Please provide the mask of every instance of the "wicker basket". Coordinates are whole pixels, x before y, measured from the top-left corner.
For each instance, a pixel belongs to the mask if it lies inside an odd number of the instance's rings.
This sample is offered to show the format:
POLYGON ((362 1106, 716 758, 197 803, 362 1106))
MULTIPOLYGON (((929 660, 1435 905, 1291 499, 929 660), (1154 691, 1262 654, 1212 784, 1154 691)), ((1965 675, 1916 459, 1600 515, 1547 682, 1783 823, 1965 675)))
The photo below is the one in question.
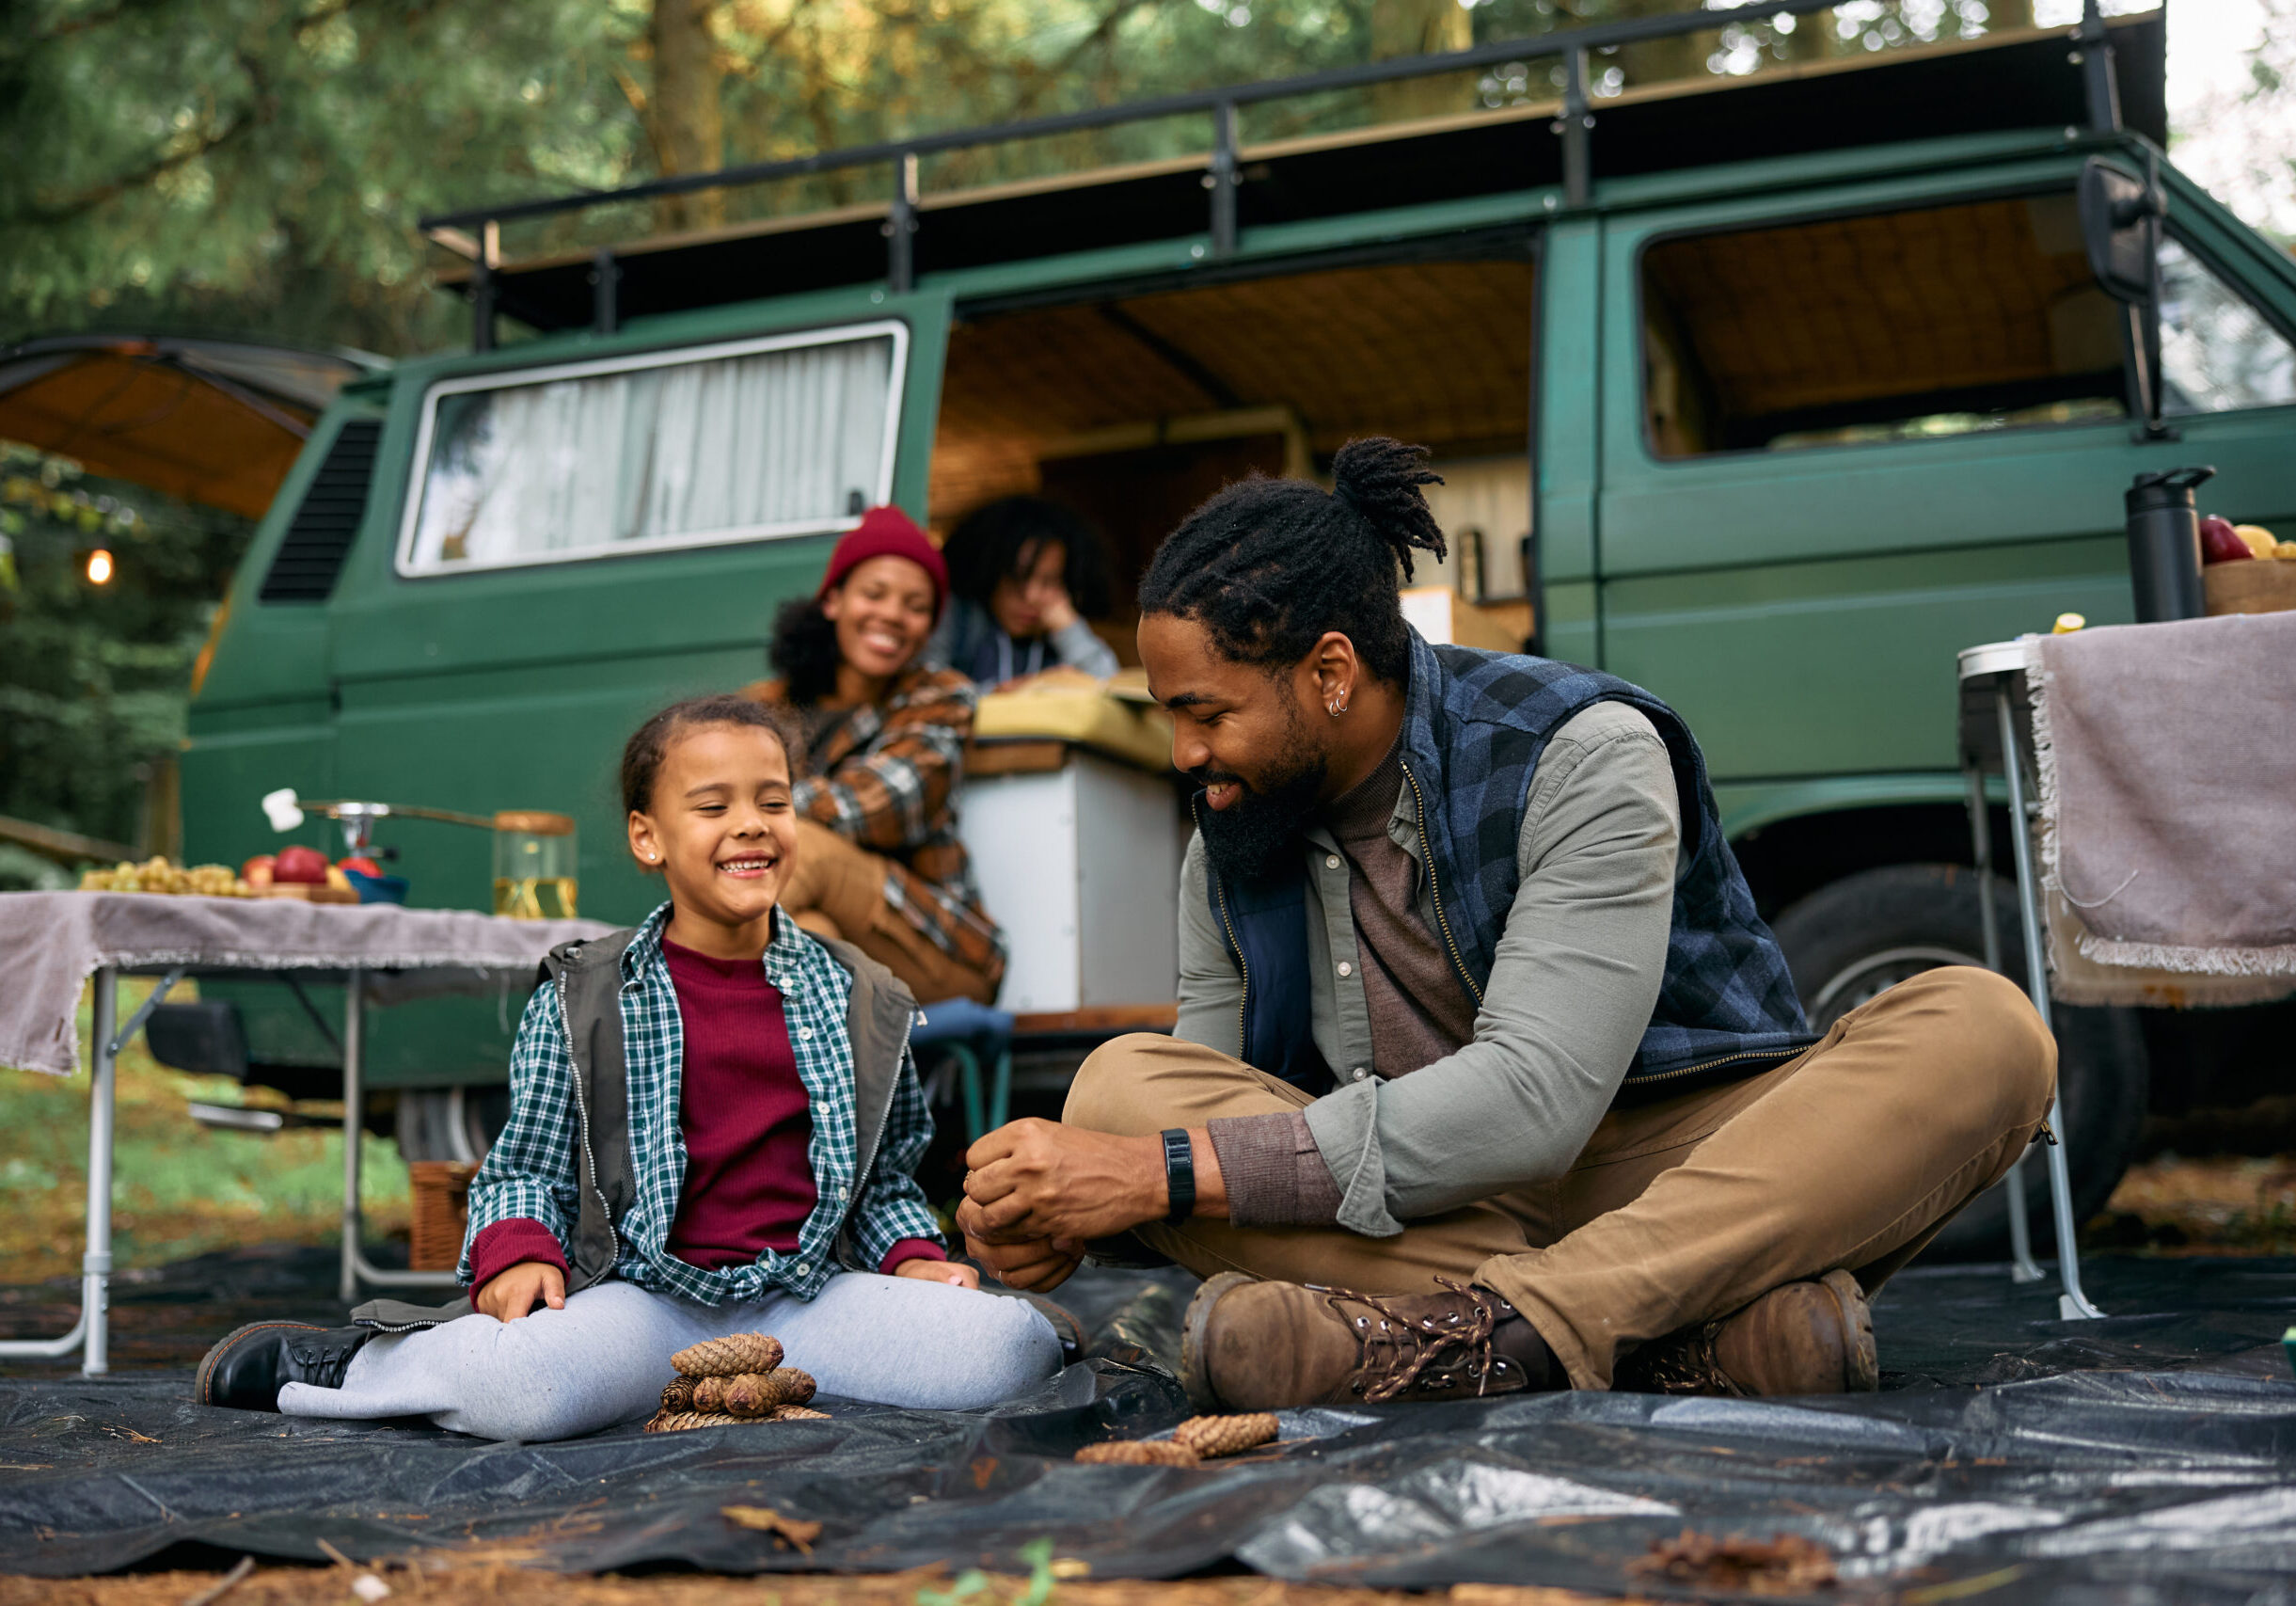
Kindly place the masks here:
POLYGON ((408 1164, 412 1200, 409 1264, 415 1270, 453 1270, 458 1264, 468 1217, 468 1193, 476 1164, 451 1161, 418 1161, 408 1164))

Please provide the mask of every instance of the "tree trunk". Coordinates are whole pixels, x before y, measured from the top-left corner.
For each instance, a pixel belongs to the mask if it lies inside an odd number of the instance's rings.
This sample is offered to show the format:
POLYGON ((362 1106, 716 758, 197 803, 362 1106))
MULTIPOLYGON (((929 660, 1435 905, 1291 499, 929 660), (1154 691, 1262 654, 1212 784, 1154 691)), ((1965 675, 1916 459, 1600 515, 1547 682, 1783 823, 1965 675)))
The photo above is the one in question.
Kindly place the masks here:
MULTIPOLYGON (((649 34, 653 61, 653 84, 650 103, 653 141, 664 177, 718 170, 722 165, 721 74, 709 24, 716 0, 655 0, 649 34)), ((657 207, 658 225, 669 230, 705 229, 724 222, 724 192, 713 190, 664 199, 657 207)))
MULTIPOLYGON (((1472 44, 1472 15, 1455 0, 1375 0, 1371 17, 1372 57, 1378 59, 1464 50, 1472 44)), ((1471 88, 1446 75, 1378 86, 1371 93, 1376 119, 1382 122, 1470 111, 1476 106, 1471 88)))

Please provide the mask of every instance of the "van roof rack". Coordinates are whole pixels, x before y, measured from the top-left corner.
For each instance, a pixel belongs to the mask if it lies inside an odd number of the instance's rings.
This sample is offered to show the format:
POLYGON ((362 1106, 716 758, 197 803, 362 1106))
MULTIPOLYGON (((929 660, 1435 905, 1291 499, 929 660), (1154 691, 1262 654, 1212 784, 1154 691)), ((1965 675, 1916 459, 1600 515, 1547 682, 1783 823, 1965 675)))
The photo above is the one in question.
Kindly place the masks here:
POLYGON ((796 158, 424 217, 420 232, 464 260, 436 278, 471 300, 476 347, 492 348, 498 313, 546 331, 589 327, 610 333, 625 319, 880 279, 896 292, 911 289, 918 274, 1204 233, 1211 262, 1233 254, 1241 228, 1556 185, 1566 208, 1586 205, 1595 175, 1607 178, 1947 135, 2051 128, 2107 135, 2127 128, 2166 145, 2164 9, 2108 20, 2090 0, 2076 26, 2020 30, 1729 77, 1670 81, 1600 99, 1589 95, 1592 56, 1618 47, 1831 8, 1839 0, 1759 0, 1752 4, 1595 24, 1471 48, 836 150, 796 158), (867 167, 891 170, 886 199, 696 231, 656 233, 608 246, 504 257, 501 228, 867 167), (1560 98, 1258 146, 1239 140, 1238 111, 1248 105, 1559 58, 1563 71, 1560 98), (1184 116, 1209 119, 1210 150, 1178 157, 1009 183, 920 194, 919 162, 931 156, 1184 116))

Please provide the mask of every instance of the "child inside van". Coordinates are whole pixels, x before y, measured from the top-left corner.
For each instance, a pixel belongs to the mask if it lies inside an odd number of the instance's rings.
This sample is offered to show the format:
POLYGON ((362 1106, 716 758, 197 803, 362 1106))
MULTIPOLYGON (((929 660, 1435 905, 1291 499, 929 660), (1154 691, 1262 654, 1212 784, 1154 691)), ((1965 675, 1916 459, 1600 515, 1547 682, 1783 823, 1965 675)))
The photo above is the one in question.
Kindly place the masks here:
POLYGON ((555 949, 522 1021, 512 1057, 513 1116, 474 1179, 461 1275, 471 1299, 443 1312, 376 1300, 341 1329, 271 1321, 238 1329, 210 1351, 198 1375, 200 1403, 345 1420, 417 1416, 482 1438, 534 1441, 577 1436, 646 1414, 669 1376, 671 1354, 702 1339, 751 1331, 773 1334, 825 1394, 926 1408, 978 1407, 1011 1396, 1058 1370, 1062 1345, 1049 1318, 1024 1300, 980 1292, 974 1269, 947 1261, 934 1216, 911 1173, 931 1141, 931 1122, 907 1043, 915 1001, 885 969, 844 943, 813 937, 777 905, 798 857, 788 744, 771 709, 731 693, 679 703, 650 719, 626 743, 621 772, 630 852, 665 880, 670 898, 639 928, 555 949))
POLYGON ((926 650, 928 661, 955 668, 987 691, 1060 664, 1103 680, 1118 672, 1117 657, 1085 621, 1108 608, 1107 563, 1100 536, 1081 517, 1056 502, 1039 497, 1013 496, 990 502, 960 519, 942 547, 953 596, 926 650))

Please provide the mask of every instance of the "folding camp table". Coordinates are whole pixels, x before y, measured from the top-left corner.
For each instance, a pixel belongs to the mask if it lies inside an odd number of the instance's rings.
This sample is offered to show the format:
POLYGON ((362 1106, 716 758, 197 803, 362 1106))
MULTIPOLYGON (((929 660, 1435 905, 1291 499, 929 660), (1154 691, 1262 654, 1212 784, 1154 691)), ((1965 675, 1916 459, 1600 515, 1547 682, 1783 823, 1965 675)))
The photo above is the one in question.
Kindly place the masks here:
MULTIPOLYGON (((451 1288, 453 1274, 375 1267, 361 1253, 359 1196, 366 1010, 380 983, 403 1000, 425 994, 486 990, 529 979, 549 948, 571 938, 601 936, 611 929, 596 921, 513 921, 459 911, 360 910, 322 914, 325 921, 341 920, 342 946, 329 953, 325 925, 310 924, 282 946, 269 900, 203 898, 197 918, 212 930, 188 946, 182 932, 156 933, 148 948, 140 946, 133 931, 138 913, 162 921, 184 912, 165 907, 191 901, 163 895, 85 893, 0 894, 0 968, 23 950, 82 937, 74 907, 49 899, 140 899, 107 935, 117 962, 94 966, 87 1232, 79 1320, 57 1339, 0 1341, 0 1358, 63 1359, 79 1352, 86 1375, 107 1373, 116 1057, 176 985, 187 978, 260 976, 344 985, 342 1028, 344 1151, 340 1296, 355 1301, 361 1285, 451 1288), (150 997, 123 1025, 118 1018, 119 981, 123 975, 158 978, 150 997)), ((79 971, 71 979, 67 1008, 76 1011, 79 971)))
MULTIPOLYGON (((1971 647, 1958 654, 1960 695, 1959 741, 1976 868, 1986 965, 2005 975, 1993 898, 1991 830, 1986 783, 1988 772, 1998 771, 2005 778, 2020 929, 2026 956, 2026 988, 2044 1025, 2054 1033, 2041 892, 2033 841, 2039 807, 2033 782, 2030 715, 2025 684, 2026 645, 2016 641, 1971 647)), ((2066 1321, 2104 1315, 2086 1296, 2081 1283, 2062 1101, 2053 1098, 2048 1121, 2056 1140, 2046 1148, 2061 1285, 2059 1312, 2066 1321)), ((2047 1276, 2033 1258, 2021 1155, 2003 1179, 2011 1237, 2013 1280, 2035 1282, 2047 1276)))

